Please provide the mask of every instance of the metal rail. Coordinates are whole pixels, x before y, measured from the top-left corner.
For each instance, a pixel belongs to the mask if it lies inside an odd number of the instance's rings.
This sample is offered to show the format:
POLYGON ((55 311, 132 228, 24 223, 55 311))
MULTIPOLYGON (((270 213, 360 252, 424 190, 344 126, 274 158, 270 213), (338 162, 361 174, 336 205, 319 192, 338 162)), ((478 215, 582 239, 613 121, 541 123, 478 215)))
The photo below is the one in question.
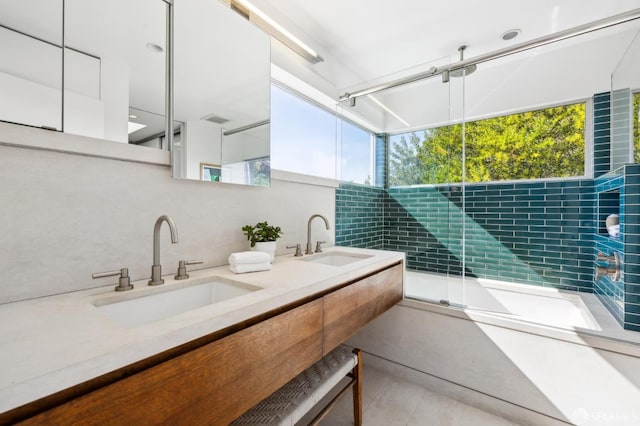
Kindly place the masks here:
POLYGON ((228 136, 248 130, 262 126, 270 124, 270 118, 265 120, 253 123, 240 127, 230 130, 224 132, 223 134, 224 136, 228 136))
POLYGON ((360 97, 430 78, 444 73, 462 69, 468 66, 485 62, 532 49, 588 33, 635 20, 640 18, 640 9, 636 9, 561 31, 544 36, 528 41, 451 64, 437 67, 432 67, 428 70, 417 74, 388 82, 383 83, 359 90, 353 93, 346 93, 339 97, 338 101, 354 100, 360 97))

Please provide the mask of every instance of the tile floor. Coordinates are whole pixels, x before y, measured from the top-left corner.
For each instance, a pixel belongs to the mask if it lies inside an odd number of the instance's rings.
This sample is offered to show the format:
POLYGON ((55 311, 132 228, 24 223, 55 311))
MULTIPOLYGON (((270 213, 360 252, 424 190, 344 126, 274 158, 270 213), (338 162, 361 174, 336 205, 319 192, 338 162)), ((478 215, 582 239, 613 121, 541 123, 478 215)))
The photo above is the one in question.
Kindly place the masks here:
MULTIPOLYGON (((507 426, 516 424, 494 415, 425 389, 411 382, 398 378, 376 369, 365 366, 363 376, 363 425, 368 426, 418 425, 451 426, 507 426)), ((353 425, 352 397, 349 391, 338 403, 323 421, 322 426, 353 425)))

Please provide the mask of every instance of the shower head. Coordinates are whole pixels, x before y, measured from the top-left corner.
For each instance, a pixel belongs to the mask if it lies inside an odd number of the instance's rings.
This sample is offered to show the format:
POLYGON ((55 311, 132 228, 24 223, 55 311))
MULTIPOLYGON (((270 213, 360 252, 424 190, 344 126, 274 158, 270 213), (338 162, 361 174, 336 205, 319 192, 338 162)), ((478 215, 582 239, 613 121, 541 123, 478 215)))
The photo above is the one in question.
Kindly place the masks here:
POLYGON ((477 67, 475 64, 473 64, 466 67, 459 69, 451 71, 450 72, 450 76, 453 77, 461 77, 463 76, 463 72, 464 70, 464 75, 468 76, 469 75, 476 71, 477 67))
MULTIPOLYGON (((477 68, 476 64, 472 64, 463 68, 453 70, 449 72, 450 77, 462 77, 463 75, 467 76, 475 72, 477 68)), ((464 61, 464 51, 467 46, 463 45, 458 48, 458 50, 460 53, 460 61, 464 61)))

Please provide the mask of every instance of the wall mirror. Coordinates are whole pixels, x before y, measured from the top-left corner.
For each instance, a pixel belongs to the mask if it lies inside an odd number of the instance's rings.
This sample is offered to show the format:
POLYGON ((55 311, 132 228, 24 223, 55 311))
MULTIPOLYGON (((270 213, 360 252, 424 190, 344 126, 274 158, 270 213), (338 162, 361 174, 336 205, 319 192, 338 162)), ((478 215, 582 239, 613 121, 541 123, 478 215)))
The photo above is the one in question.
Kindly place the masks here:
POLYGON ((0 0, 0 76, 0 119, 4 121, 55 130, 62 130, 62 54, 63 30, 62 26, 63 6, 62 0, 25 0, 18 2, 14 0, 0 0))
POLYGON ((197 0, 174 2, 174 135, 172 148, 165 136, 167 99, 166 80, 167 18, 171 8, 164 0, 97 0, 89 2, 85 0, 0 0, 0 90, 0 120, 117 142, 174 151, 172 155, 173 176, 179 178, 269 186, 270 166, 269 130, 270 74, 270 37, 221 1, 197 0))
POLYGON ((174 9, 174 118, 182 124, 174 136, 172 151, 173 176, 179 178, 252 185, 268 186, 270 181, 269 125, 270 97, 270 37, 220 1, 193 0, 186 2, 175 2, 174 9))
POLYGON ((0 101, 0 120, 118 142, 160 147, 164 137, 165 91, 165 53, 167 4, 160 0, 139 0, 133 3, 123 0, 104 0, 87 2, 82 0, 29 0, 21 1, 1 0, 2 13, 0 20, 0 83, 3 95, 0 101))
POLYGON ((640 162, 640 132, 639 128, 640 118, 640 69, 640 31, 635 36, 629 44, 611 76, 611 121, 610 125, 611 135, 611 170, 627 163, 640 162))
POLYGON ((88 2, 84 0, 65 0, 65 54, 64 73, 65 89, 64 112, 64 132, 125 143, 162 148, 165 130, 165 62, 167 5, 161 0, 138 0, 131 2, 124 0, 104 0, 88 2))

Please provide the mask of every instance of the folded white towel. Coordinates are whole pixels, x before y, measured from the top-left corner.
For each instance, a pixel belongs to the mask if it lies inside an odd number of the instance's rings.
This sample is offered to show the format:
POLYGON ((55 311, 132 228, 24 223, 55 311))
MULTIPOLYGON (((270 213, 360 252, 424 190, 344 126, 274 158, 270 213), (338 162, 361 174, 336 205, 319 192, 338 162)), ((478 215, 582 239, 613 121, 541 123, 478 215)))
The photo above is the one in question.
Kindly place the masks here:
POLYGON ((233 253, 229 256, 228 261, 229 265, 251 264, 269 262, 271 258, 269 254, 264 252, 256 251, 245 251, 243 252, 233 253))
POLYGON ((238 274, 252 272, 262 271, 266 271, 271 269, 271 265, 268 260, 265 262, 258 263, 238 264, 235 265, 233 264, 230 265, 230 270, 235 273, 238 274))

